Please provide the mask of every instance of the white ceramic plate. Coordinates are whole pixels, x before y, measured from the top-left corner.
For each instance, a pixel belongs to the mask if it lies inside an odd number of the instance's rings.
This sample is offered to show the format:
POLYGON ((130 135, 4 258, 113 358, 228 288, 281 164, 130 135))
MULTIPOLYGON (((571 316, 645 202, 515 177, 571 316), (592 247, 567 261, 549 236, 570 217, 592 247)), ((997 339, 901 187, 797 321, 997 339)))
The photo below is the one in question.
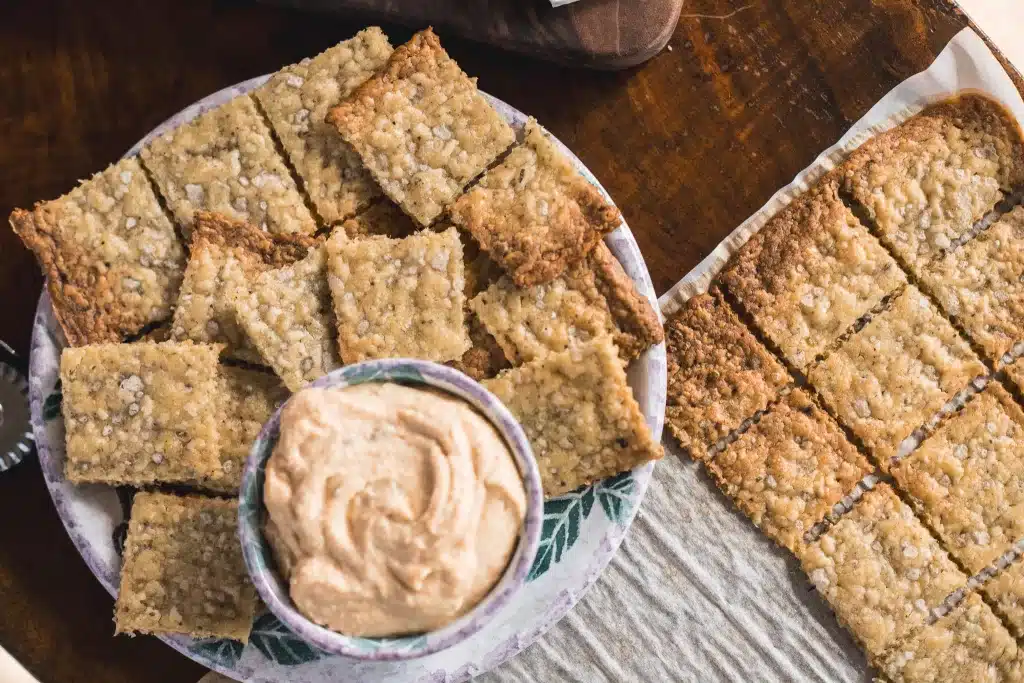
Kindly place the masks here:
MULTIPOLYGON (((225 640, 162 637, 167 644, 201 664, 240 681, 323 683, 390 681, 457 683, 494 667, 525 648, 559 620, 596 580, 618 547, 633 518, 648 485, 654 465, 649 465, 547 502, 539 556, 519 598, 472 638, 450 649, 414 661, 373 663, 328 655, 295 638, 271 613, 258 616, 248 646, 225 640)), ((66 343, 52 312, 50 298, 44 291, 39 302, 33 329, 30 371, 30 394, 32 421, 45 480, 65 527, 89 568, 112 596, 117 594, 120 562, 114 535, 122 532, 125 513, 113 488, 96 485, 74 486, 64 480, 64 428, 60 411, 59 356, 66 343)), ((655 436, 661 438, 666 394, 666 358, 663 344, 646 352, 628 371, 631 387, 655 436)), ((641 292, 657 307, 653 287, 638 246, 625 223, 605 240, 641 292)), ((133 155, 152 138, 266 82, 265 75, 219 91, 190 106, 158 126, 126 154, 133 155)), ((517 130, 525 123, 526 115, 492 97, 489 101, 517 130)), ((604 193, 598 182, 573 154, 561 146, 580 171, 604 193)))

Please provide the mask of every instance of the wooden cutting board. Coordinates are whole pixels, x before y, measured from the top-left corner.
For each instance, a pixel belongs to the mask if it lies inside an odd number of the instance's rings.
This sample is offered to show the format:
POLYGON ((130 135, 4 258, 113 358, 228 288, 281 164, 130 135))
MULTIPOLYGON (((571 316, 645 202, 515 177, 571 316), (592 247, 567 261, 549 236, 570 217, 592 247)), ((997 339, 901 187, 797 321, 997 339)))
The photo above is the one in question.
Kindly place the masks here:
POLYGON ((274 3, 304 9, 344 13, 363 12, 368 16, 420 28, 429 24, 438 29, 521 53, 562 63, 605 69, 622 69, 644 62, 662 50, 674 31, 684 0, 583 0, 557 8, 551 7, 549 0, 267 0, 274 3))

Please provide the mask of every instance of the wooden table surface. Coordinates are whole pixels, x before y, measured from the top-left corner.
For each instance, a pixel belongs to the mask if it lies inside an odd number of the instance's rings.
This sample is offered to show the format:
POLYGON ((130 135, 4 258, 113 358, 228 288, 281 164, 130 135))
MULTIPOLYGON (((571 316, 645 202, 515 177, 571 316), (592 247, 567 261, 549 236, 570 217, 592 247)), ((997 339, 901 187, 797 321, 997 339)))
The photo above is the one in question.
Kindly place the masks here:
MULTIPOLYGON (((614 196, 638 240, 660 294, 693 267, 728 233, 835 140, 881 96, 906 77, 923 69, 968 21, 946 0, 688 0, 669 48, 641 67, 618 73, 589 72, 551 66, 454 39, 445 42, 451 52, 484 89, 538 118, 582 158, 614 196)), ((0 214, 57 196, 119 156, 148 130, 185 105, 220 88, 318 52, 366 24, 357 17, 325 17, 237 0, 139 0, 125 3, 35 0, 0 8, 0 214)), ((0 643, 45 682, 194 683, 204 671, 151 637, 112 637, 112 601, 86 567, 66 535, 47 494, 37 464, 28 461, 0 479, 0 643)), ((9 230, 0 227, 0 338, 27 354, 32 315, 42 282, 32 259, 9 230)), ((410 30, 385 25, 394 43, 407 39, 410 30)))

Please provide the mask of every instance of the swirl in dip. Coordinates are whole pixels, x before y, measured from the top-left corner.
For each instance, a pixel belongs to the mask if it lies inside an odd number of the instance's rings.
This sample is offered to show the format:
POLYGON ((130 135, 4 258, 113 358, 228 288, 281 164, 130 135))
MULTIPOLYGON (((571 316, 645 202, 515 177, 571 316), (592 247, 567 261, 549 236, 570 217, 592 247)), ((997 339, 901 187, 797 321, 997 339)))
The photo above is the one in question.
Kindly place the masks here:
POLYGON ((526 508, 526 495, 518 467, 505 442, 491 423, 463 401, 434 391, 386 383, 369 383, 346 387, 304 390, 295 395, 282 412, 279 439, 266 467, 265 502, 268 511, 267 534, 298 610, 311 620, 330 629, 350 636, 383 637, 417 633, 441 628, 473 608, 500 579, 516 547, 526 508))

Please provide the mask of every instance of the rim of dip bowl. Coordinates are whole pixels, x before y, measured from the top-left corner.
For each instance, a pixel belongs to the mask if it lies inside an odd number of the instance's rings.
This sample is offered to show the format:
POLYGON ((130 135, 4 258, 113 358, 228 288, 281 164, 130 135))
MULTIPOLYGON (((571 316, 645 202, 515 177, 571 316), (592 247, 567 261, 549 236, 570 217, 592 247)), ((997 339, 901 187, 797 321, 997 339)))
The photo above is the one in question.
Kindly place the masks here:
POLYGON ((365 638, 344 635, 317 624, 298 611, 290 597, 287 583, 280 574, 263 529, 265 510, 263 502, 264 468, 278 441, 281 412, 291 399, 283 403, 263 426, 251 449, 244 468, 239 498, 239 536, 248 573, 262 601, 294 634, 323 651, 356 659, 377 661, 414 659, 435 653, 460 643, 476 632, 508 605, 524 584, 537 552, 543 516, 543 495, 536 460, 522 427, 500 400, 479 383, 458 370, 429 361, 399 358, 361 362, 338 369, 310 383, 306 388, 336 388, 374 382, 433 388, 466 401, 495 427, 513 455, 524 484, 527 506, 516 549, 502 576, 488 594, 470 611, 442 628, 420 634, 391 638, 365 638))

